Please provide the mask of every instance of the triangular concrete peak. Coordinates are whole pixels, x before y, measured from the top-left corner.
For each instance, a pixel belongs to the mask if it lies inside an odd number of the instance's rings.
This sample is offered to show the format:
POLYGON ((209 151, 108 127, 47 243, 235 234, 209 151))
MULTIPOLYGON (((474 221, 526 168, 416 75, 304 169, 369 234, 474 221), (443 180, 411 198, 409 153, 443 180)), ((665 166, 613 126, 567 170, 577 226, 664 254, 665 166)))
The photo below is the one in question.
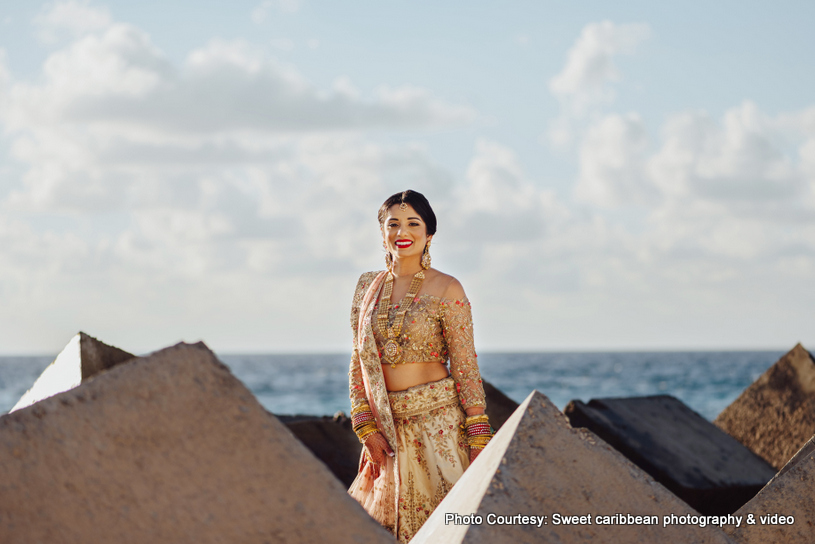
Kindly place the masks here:
POLYGON ((10 411, 13 412, 56 394, 76 387, 84 380, 120 363, 134 358, 134 355, 118 348, 108 345, 82 332, 78 332, 68 343, 55 359, 41 374, 32 386, 20 399, 10 411))
POLYGON ((755 524, 742 524, 740 528, 726 527, 725 529, 736 542, 748 544, 782 543, 787 544, 812 544, 815 540, 815 501, 811 500, 815 493, 815 437, 813 437, 756 496, 735 513, 746 518, 752 514, 755 524))
POLYGON ((393 542, 393 537, 366 513, 328 469, 303 446, 202 343, 177 345, 116 366, 77 387, 0 418, 0 542, 120 543, 169 542, 309 543, 342 542, 376 543, 393 542))
POLYGON ((668 542, 723 543, 732 541, 716 526, 699 527, 699 523, 681 524, 683 517, 700 515, 587 429, 573 429, 563 414, 541 393, 533 391, 509 419, 436 509, 411 542, 415 544, 451 543, 544 542, 562 543, 607 542, 641 543, 668 542), (653 519, 638 519, 633 516, 656 516, 656 524, 642 523, 653 519), (523 520, 519 516, 547 516, 539 521, 523 520), (473 513, 481 518, 466 520, 454 518, 473 513), (664 527, 664 515, 674 522, 664 527), (566 518, 576 524, 563 524, 566 518), (455 521, 474 521, 469 524, 455 521))
POLYGON ((776 362, 755 381, 743 391, 741 395, 716 417, 714 423, 777 469, 781 469, 815 432, 815 358, 799 343, 776 362))

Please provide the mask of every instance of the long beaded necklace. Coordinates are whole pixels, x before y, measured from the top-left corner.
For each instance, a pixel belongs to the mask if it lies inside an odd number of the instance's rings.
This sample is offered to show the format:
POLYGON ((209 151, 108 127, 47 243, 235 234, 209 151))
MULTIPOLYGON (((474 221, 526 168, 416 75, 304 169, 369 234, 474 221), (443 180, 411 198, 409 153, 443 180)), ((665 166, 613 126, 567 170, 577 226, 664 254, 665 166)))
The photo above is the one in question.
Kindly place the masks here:
POLYGON ((404 356, 399 340, 405 316, 414 301, 424 279, 424 273, 421 269, 412 279, 407 293, 400 304, 393 325, 389 327, 387 326, 388 314, 393 287, 394 277, 390 271, 385 282, 383 295, 380 301, 377 317, 377 322, 380 333, 388 339, 383 348, 383 357, 394 369, 404 356))

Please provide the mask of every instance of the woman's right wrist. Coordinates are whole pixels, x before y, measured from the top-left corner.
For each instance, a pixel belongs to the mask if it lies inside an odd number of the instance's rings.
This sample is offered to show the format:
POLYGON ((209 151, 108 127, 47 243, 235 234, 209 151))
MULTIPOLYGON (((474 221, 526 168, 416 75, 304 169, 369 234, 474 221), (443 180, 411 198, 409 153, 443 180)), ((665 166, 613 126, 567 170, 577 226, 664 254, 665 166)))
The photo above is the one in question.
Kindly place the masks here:
POLYGON ((380 434, 380 431, 376 428, 375 428, 361 435, 358 435, 360 441, 363 445, 367 444, 368 440, 372 437, 377 434, 380 434))

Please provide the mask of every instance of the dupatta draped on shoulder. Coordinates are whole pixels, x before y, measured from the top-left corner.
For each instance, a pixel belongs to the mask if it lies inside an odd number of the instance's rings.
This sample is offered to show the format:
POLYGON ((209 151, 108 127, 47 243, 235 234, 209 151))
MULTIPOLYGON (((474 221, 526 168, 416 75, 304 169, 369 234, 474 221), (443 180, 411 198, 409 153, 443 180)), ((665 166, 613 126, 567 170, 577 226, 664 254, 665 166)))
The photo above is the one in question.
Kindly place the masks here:
MULTIPOLYGON (((378 350, 373 333, 372 322, 373 307, 388 271, 382 271, 376 275, 361 301, 357 328, 355 353, 358 358, 365 390, 365 394, 380 431, 394 452, 397 448, 395 427, 383 374, 378 350)), ((396 517, 399 501, 399 477, 398 456, 387 457, 384 466, 373 465, 365 456, 365 448, 363 447, 359 473, 349 489, 349 493, 361 504, 372 517, 396 534, 396 517)))

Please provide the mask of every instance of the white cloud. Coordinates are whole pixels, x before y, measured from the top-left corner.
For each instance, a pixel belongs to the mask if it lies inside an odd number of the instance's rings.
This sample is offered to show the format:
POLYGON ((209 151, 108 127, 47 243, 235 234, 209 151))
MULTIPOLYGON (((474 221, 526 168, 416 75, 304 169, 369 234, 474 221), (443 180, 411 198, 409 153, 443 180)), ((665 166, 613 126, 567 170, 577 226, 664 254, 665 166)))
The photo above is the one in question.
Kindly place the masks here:
POLYGON ((788 145, 790 141, 802 141, 803 135, 790 132, 790 127, 805 125, 807 112, 788 113, 773 117, 764 114, 750 101, 726 111, 720 121, 703 112, 686 112, 670 116, 662 127, 659 145, 654 153, 648 150, 646 130, 637 115, 609 115, 590 127, 583 140, 581 154, 581 173, 575 189, 576 197, 597 207, 616 210, 630 203, 641 204, 641 219, 638 228, 627 227, 636 238, 631 256, 657 276, 688 285, 710 285, 745 277, 741 271, 747 266, 766 272, 777 263, 793 261, 798 269, 815 266, 815 193, 809 153, 812 148, 808 141, 797 147, 788 145))
POLYGON ((49 57, 44 65, 45 83, 40 85, 18 83, 11 87, 9 111, 14 112, 5 120, 11 128, 72 123, 85 124, 125 125, 161 132, 207 133, 240 130, 278 131, 353 130, 369 128, 433 126, 466 123, 474 115, 468 107, 447 104, 424 89, 379 87, 372 99, 350 98, 347 93, 336 94, 317 89, 293 68, 267 58, 244 42, 213 41, 205 47, 192 52, 181 69, 174 67, 139 29, 126 25, 114 24, 101 33, 86 36, 49 57))
POLYGON ((557 198, 553 191, 544 188, 528 178, 513 150, 494 141, 481 139, 476 142, 473 156, 467 169, 465 182, 456 187, 452 198, 443 204, 441 211, 452 227, 451 238, 456 240, 456 246, 446 249, 486 277, 491 278, 526 268, 532 247, 549 239, 570 220, 570 212, 557 198))
POLYGON ((603 207, 614 207, 626 204, 641 204, 653 201, 656 192, 644 178, 643 170, 648 141, 647 131, 640 117, 635 114, 622 115, 612 114, 590 127, 582 141, 580 152, 580 170, 575 189, 575 195, 579 200, 603 207))
POLYGON ((728 110, 720 122, 705 112, 687 112, 670 115, 662 127, 659 148, 651 155, 647 154, 649 137, 644 124, 637 114, 608 115, 588 127, 582 140, 580 174, 575 190, 578 198, 596 205, 614 207, 627 203, 684 202, 701 201, 726 204, 735 213, 757 214, 776 213, 780 207, 790 211, 809 201, 807 154, 809 147, 803 142, 797 153, 788 144, 791 135, 788 131, 790 113, 773 118, 761 112, 753 102, 745 101, 742 105, 728 110))
POLYGON ((587 24, 568 54, 566 62, 561 72, 549 80, 549 89, 553 96, 559 100, 561 107, 561 115, 550 123, 547 138, 555 149, 566 149, 574 142, 577 121, 594 111, 599 107, 613 102, 616 95, 612 84, 621 80, 621 75, 614 61, 615 57, 622 54, 633 54, 640 43, 648 38, 651 33, 649 25, 644 23, 616 24, 610 21, 587 24))
POLYGON ((650 174, 654 184, 671 197, 679 199, 695 198, 713 202, 726 202, 736 209, 750 214, 771 212, 781 206, 797 206, 807 195, 805 173, 798 161, 786 152, 784 138, 779 134, 777 121, 759 111, 756 105, 745 101, 741 106, 728 110, 720 124, 704 113, 685 113, 672 116, 667 120, 663 129, 663 146, 650 162, 650 174))
POLYGON ((572 113, 580 115, 586 112, 587 108, 596 104, 608 103, 614 99, 614 92, 609 84, 620 79, 619 71, 614 63, 614 57, 620 54, 632 54, 641 42, 650 36, 650 26, 642 23, 617 25, 609 20, 599 23, 592 23, 585 26, 575 44, 569 52, 566 64, 561 72, 551 79, 549 86, 553 95, 567 103, 572 113))
MULTIPOLYGON (((0 94, 5 94, 0 119, 9 136, 11 154, 20 164, 29 165, 23 177, 24 188, 13 190, 6 207, 33 210, 76 210, 127 209, 146 205, 145 200, 157 201, 156 180, 184 180, 198 175, 214 164, 230 168, 239 164, 279 165, 293 149, 284 142, 314 134, 381 128, 423 127, 465 122, 473 116, 469 108, 447 104, 423 88, 379 86, 368 99, 347 77, 339 77, 330 90, 318 89, 293 67, 280 64, 244 42, 215 40, 191 52, 181 68, 171 63, 142 30, 126 24, 112 23, 105 28, 82 36, 47 57, 40 84, 11 81, 0 57, 0 94)), ((187 181, 171 181, 184 186, 187 181)))
POLYGON ((108 8, 92 6, 88 0, 80 1, 70 0, 50 3, 45 5, 34 19, 34 23, 38 30, 38 36, 44 43, 53 43, 65 38, 73 38, 94 31, 105 28, 112 22, 108 8))

